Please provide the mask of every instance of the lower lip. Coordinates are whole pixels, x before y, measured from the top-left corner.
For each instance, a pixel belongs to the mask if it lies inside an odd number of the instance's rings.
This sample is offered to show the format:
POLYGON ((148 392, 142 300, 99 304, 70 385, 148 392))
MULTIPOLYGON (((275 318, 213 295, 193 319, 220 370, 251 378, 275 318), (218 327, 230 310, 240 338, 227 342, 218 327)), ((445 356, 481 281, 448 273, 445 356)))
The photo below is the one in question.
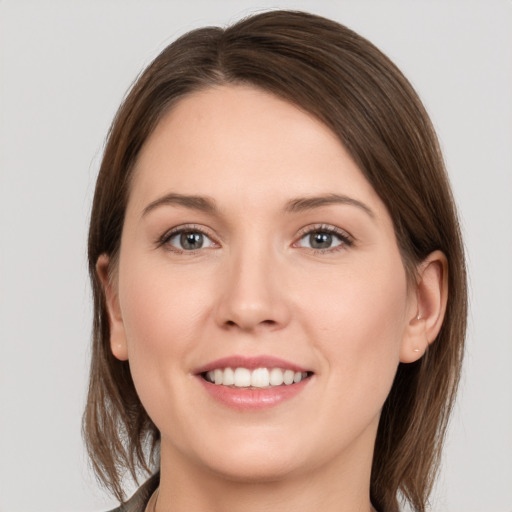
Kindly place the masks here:
POLYGON ((205 390, 217 401, 231 408, 241 410, 258 410, 270 408, 275 406, 298 395, 307 385, 311 377, 305 379, 298 383, 258 389, 252 389, 231 387, 210 383, 200 376, 198 376, 205 390))

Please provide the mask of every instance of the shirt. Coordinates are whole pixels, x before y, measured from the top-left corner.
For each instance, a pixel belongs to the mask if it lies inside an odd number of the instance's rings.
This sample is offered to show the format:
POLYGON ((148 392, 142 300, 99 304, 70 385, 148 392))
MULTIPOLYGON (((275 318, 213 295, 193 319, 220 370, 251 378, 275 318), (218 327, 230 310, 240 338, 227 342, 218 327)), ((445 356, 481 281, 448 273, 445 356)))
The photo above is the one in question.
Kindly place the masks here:
POLYGON ((118 507, 109 512, 144 512, 150 497, 157 488, 160 480, 160 474, 156 473, 143 484, 128 501, 122 504, 118 507))

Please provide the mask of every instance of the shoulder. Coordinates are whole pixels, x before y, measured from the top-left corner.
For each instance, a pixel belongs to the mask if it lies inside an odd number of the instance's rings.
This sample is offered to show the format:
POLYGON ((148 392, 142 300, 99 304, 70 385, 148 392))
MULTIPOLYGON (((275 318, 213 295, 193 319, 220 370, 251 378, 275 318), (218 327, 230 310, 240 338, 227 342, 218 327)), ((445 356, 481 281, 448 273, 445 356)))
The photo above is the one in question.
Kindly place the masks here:
POLYGON ((149 478, 135 493, 129 500, 123 503, 118 507, 108 512, 144 512, 146 506, 151 496, 158 486, 161 474, 157 473, 149 478))

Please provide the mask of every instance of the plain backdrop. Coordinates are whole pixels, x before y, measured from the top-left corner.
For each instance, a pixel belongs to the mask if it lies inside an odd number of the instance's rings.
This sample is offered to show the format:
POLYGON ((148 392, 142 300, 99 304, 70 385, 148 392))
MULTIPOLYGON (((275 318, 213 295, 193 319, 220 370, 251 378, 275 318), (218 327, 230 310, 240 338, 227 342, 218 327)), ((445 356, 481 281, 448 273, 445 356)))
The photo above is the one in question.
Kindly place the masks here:
POLYGON ((252 1, 246 0, 188 1, 14 1, 0 1, 0 512, 62 512, 106 510, 116 504, 102 493, 89 469, 81 440, 80 425, 87 383, 91 311, 85 252, 88 216, 105 135, 117 107, 133 79, 165 45, 184 32, 203 25, 224 25, 257 10, 279 7, 307 10, 334 18, 370 39, 395 61, 418 90, 438 130, 462 218, 471 278, 471 313, 463 382, 449 433, 441 475, 432 497, 432 510, 439 512, 512 512, 512 4, 511 0, 378 1, 252 1))

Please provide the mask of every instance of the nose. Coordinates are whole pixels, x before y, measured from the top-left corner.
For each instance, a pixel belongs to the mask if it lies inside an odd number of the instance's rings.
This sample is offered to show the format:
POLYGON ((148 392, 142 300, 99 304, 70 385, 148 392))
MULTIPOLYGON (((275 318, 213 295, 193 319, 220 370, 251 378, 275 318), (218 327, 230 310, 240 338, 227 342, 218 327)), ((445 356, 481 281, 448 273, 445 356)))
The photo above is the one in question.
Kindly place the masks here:
POLYGON ((277 257, 268 252, 251 250, 247 248, 234 254, 226 264, 226 270, 222 284, 219 291, 216 313, 217 322, 223 329, 237 329, 247 332, 262 330, 271 331, 281 329, 289 323, 291 315, 290 305, 286 299, 287 289, 284 276, 277 257))

